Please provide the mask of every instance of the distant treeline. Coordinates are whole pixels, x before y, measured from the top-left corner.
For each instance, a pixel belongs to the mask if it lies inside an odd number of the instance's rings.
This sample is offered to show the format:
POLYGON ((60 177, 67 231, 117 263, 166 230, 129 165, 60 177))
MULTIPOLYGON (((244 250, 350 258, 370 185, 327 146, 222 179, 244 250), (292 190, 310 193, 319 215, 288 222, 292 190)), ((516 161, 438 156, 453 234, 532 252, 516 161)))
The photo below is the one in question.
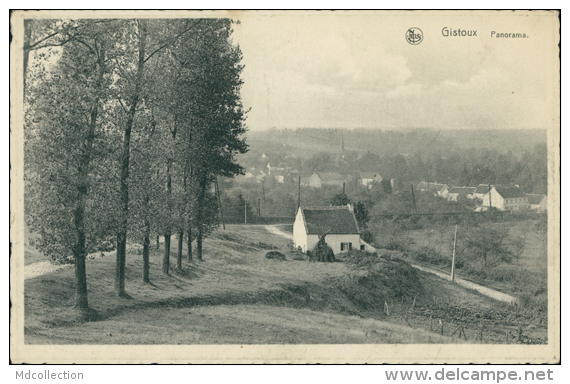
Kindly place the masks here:
POLYGON ((304 173, 335 171, 357 177, 359 171, 378 172, 385 179, 395 179, 406 185, 424 181, 444 183, 449 185, 476 186, 480 184, 517 185, 526 193, 547 193, 547 149, 544 130, 508 131, 449 131, 417 130, 404 132, 357 130, 346 131, 319 129, 298 130, 280 130, 251 134, 250 152, 241 159, 244 167, 267 171, 267 162, 273 166, 282 163, 291 169, 304 173))

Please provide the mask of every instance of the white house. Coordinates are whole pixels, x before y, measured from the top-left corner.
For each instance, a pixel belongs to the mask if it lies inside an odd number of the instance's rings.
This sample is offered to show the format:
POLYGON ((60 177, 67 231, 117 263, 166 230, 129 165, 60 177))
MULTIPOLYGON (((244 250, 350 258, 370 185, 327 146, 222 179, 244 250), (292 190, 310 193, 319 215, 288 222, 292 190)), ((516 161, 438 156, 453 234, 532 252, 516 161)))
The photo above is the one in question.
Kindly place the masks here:
POLYGON ((476 187, 461 187, 455 186, 453 187, 452 187, 443 194, 442 195, 449 201, 458 201, 459 196, 463 196, 467 198, 472 199, 474 198, 474 192, 476 191, 476 187))
POLYGON ((479 184, 474 193, 473 192, 473 197, 477 199, 483 200, 484 196, 488 194, 489 190, 489 185, 487 184, 479 184))
POLYGON ((446 184, 435 183, 429 182, 424 182, 422 181, 416 188, 417 191, 431 192, 435 195, 442 196, 448 189, 449 191, 449 186, 446 184))
POLYGON ((483 196, 482 203, 483 207, 488 207, 490 206, 499 210, 506 211, 516 211, 529 209, 528 197, 520 190, 518 186, 491 186, 490 192, 483 196))
POLYGON ((383 178, 381 177, 379 173, 375 172, 360 172, 359 175, 361 185, 371 188, 373 182, 381 182, 383 178))
POLYGON ((293 237, 295 248, 299 248, 304 252, 311 251, 315 246, 319 239, 319 235, 326 234, 325 239, 326 244, 330 246, 335 254, 352 250, 362 250, 373 251, 373 248, 360 239, 358 225, 351 205, 345 206, 300 207, 297 213, 293 228, 293 237))
POLYGON ((547 196, 542 194, 526 194, 529 204, 529 208, 536 211, 541 212, 546 212, 547 210, 547 196))

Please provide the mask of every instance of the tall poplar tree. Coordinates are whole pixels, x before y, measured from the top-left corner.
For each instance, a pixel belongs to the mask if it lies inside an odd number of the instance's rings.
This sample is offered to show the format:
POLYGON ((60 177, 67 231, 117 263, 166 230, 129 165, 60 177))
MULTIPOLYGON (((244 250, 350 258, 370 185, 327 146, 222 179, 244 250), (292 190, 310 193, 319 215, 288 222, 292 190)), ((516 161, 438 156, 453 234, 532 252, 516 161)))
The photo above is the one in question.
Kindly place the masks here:
POLYGON ((25 181, 26 215, 30 229, 39 235, 35 246, 43 253, 55 259, 72 255, 75 262, 75 277, 76 281, 75 306, 84 310, 88 308, 86 269, 85 260, 88 252, 96 250, 108 236, 113 227, 107 214, 105 174, 100 166, 108 153, 108 144, 104 130, 109 127, 105 109, 110 80, 106 61, 109 54, 109 42, 114 32, 114 23, 90 20, 70 22, 68 31, 61 31, 61 47, 58 52, 42 51, 34 67, 27 71, 27 84, 33 92, 28 92, 25 101, 26 116, 25 127, 25 181), (55 55, 60 56, 49 72, 45 70, 45 61, 55 55))

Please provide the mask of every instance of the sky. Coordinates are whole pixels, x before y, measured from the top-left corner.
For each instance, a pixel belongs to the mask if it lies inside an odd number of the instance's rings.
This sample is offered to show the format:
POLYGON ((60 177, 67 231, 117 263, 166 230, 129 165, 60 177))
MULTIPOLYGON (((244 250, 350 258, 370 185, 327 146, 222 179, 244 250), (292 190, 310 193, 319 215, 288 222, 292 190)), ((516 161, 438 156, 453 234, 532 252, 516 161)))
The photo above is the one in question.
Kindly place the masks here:
POLYGON ((548 128, 558 122, 558 30, 557 19, 545 13, 515 14, 511 12, 455 13, 379 12, 373 13, 336 11, 332 12, 288 12, 271 15, 266 13, 246 12, 239 15, 241 23, 235 26, 233 40, 241 47, 244 65, 242 95, 244 106, 250 109, 247 124, 251 131, 279 128, 315 127, 334 128, 372 128, 389 129, 412 128, 461 129, 489 129, 548 128), (406 31, 412 27, 420 28, 425 36, 419 45, 411 45, 405 40, 406 31), (477 37, 446 37, 441 33, 444 27, 454 30, 477 30, 477 37), (530 37, 523 39, 491 38, 491 31, 511 33, 525 33, 530 37))

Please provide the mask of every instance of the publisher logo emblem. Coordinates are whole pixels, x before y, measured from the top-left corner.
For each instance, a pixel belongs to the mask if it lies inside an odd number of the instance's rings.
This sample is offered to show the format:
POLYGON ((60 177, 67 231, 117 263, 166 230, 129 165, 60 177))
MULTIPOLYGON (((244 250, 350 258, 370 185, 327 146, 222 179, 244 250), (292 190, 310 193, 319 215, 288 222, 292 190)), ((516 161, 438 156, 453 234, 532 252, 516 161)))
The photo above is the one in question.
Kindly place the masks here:
POLYGON ((408 29, 406 33, 406 40, 409 44, 416 45, 420 44, 423 40, 423 33, 420 28, 414 27, 409 29, 408 29))

